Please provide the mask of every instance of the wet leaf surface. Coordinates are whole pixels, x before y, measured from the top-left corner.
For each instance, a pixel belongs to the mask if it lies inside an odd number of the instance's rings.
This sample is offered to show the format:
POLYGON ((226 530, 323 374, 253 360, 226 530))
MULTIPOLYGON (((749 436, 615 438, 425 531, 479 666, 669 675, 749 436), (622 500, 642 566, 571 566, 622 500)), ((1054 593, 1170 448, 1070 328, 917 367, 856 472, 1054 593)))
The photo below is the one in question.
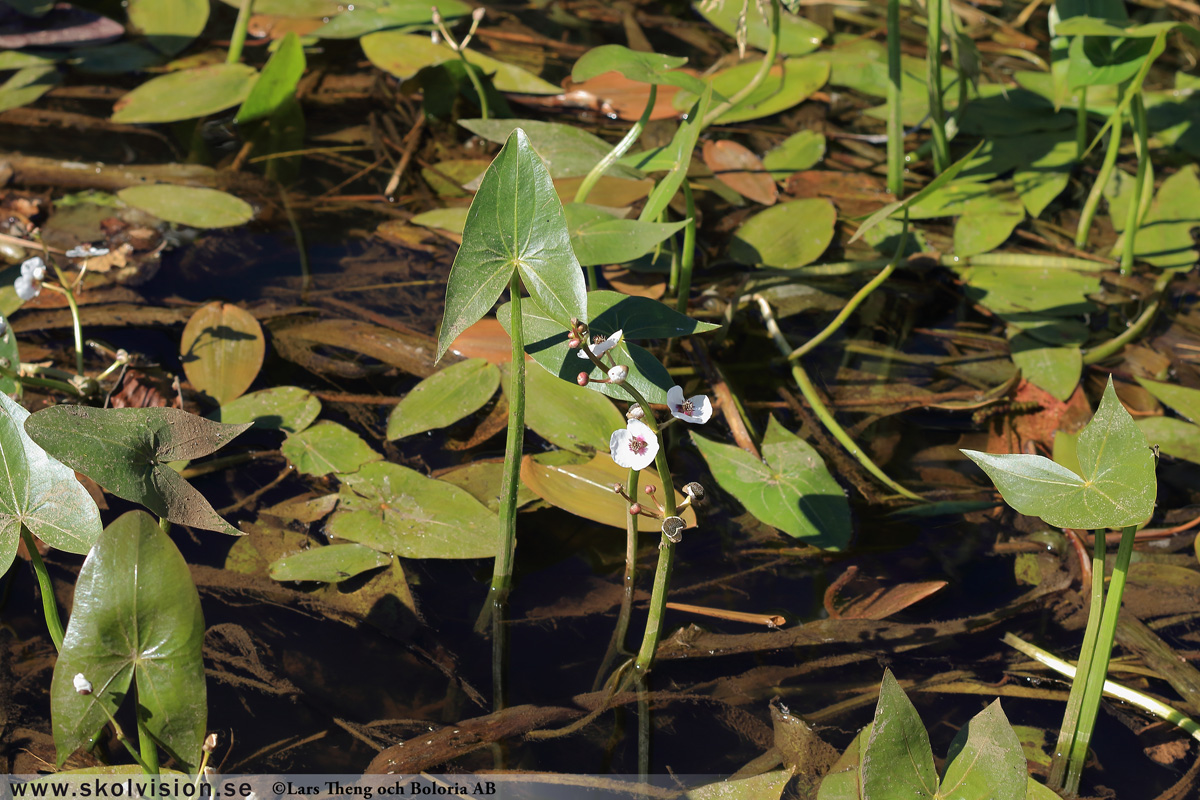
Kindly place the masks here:
POLYGON ((321 402, 307 390, 292 386, 281 386, 250 393, 225 404, 208 416, 215 421, 230 424, 252 423, 255 428, 281 430, 291 433, 297 433, 309 427, 321 413, 321 402))
POLYGON ((277 581, 315 581, 327 583, 339 583, 369 570, 388 565, 392 561, 391 557, 365 546, 354 544, 336 544, 322 547, 316 547, 277 559, 270 565, 270 576, 277 581))
POLYGON ((453 424, 478 410, 493 396, 500 383, 500 371, 482 359, 471 359, 451 366, 423 380, 397 404, 388 417, 387 439, 394 440, 453 424))
POLYGON ((288 436, 280 449, 283 454, 301 473, 313 475, 324 475, 332 473, 346 474, 355 472, 363 465, 383 458, 360 437, 342 425, 326 420, 288 436))
POLYGON ((836 212, 832 203, 826 199, 813 198, 781 203, 754 216, 740 227, 730 249, 730 255, 743 264, 767 267, 792 268, 804 266, 816 260, 829 246, 833 238, 836 212))
POLYGON ((214 302, 200 308, 192 315, 184 329, 181 342, 181 361, 188 379, 196 389, 207 394, 223 406, 241 396, 253 382, 261 367, 265 351, 265 342, 261 327, 251 314, 238 306, 226 303, 214 302))

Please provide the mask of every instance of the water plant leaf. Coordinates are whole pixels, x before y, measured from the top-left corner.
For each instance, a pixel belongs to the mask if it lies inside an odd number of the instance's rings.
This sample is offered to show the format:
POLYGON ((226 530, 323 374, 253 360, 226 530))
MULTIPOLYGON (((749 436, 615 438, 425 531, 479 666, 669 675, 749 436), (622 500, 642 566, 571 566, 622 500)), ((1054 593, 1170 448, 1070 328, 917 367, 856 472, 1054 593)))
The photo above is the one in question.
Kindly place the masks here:
POLYGON ((317 423, 298 433, 289 435, 281 447, 281 452, 301 473, 318 476, 333 473, 353 473, 365 464, 382 459, 361 437, 339 424, 326 420, 317 423))
POLYGON ((415 215, 408 221, 412 224, 424 227, 441 230, 458 236, 457 241, 461 242, 461 236, 464 229, 469 211, 469 207, 452 207, 441 209, 435 209, 415 215))
MULTIPOLYGON (((325 39, 356 39, 366 34, 388 29, 406 27, 405 33, 411 33, 417 30, 406 26, 429 25, 432 20, 432 11, 430 3, 423 0, 390 0, 373 8, 356 2, 352 10, 345 8, 325 24, 313 31, 313 35, 325 39)), ((448 21, 471 14, 471 7, 459 0, 438 0, 437 7, 442 17, 448 21)))
POLYGON ((636 51, 622 45, 608 44, 593 48, 578 59, 573 67, 571 76, 573 81, 581 83, 607 72, 617 72, 631 80, 653 85, 671 85, 687 89, 698 95, 704 91, 704 82, 695 76, 676 70, 688 62, 686 57, 674 57, 652 52, 636 51))
POLYGON ((692 432, 692 440, 704 458, 718 484, 732 495, 759 520, 821 549, 840 550, 848 545, 852 535, 849 506, 844 494, 815 450, 800 438, 789 432, 771 416, 762 446, 765 463, 738 447, 709 440, 692 432))
POLYGON ((81 554, 87 553, 101 532, 99 510, 87 491, 76 479, 73 471, 51 457, 26 434, 24 424, 30 413, 5 394, 0 393, 0 576, 7 572, 18 548, 21 524, 42 541, 60 550, 81 554))
MULTIPOLYGON (((782 55, 802 55, 816 50, 827 34, 825 29, 803 17, 788 13, 781 13, 778 51, 782 55)), ((694 0, 692 8, 715 27, 732 37, 737 37, 743 5, 737 2, 707 3, 694 0)), ((759 9, 766 6, 748 8, 745 20, 745 36, 748 44, 762 51, 766 50, 771 37, 769 13, 766 19, 759 9)))
POLYGON ((295 318, 280 320, 283 324, 272 326, 272 344, 279 354, 318 374, 329 373, 342 377, 353 378, 364 377, 379 368, 360 363, 360 354, 419 377, 425 377, 436 372, 427 338, 358 320, 346 319, 328 319, 294 324, 295 318), (346 357, 335 351, 345 351, 353 357, 346 357))
POLYGON ((83 564, 76 583, 72 612, 50 686, 52 720, 58 765, 78 748, 90 746, 130 692, 130 684, 136 681, 136 703, 150 735, 190 773, 197 768, 206 731, 207 709, 202 648, 205 628, 199 600, 186 561, 154 519, 143 511, 130 511, 105 528, 83 564), (92 695, 80 695, 72 685, 75 675, 82 674, 93 686, 92 695))
POLYGON ((949 748, 945 770, 937 797, 958 800, 1025 800, 1029 776, 1021 743, 1001 708, 999 700, 995 700, 960 729, 949 748))
POLYGON ((809 169, 820 161, 824 157, 826 149, 826 137, 814 130, 802 130, 788 138, 763 156, 763 165, 774 179, 783 180, 793 173, 809 169))
POLYGON ((185 49, 194 39, 202 33, 208 20, 210 4, 208 0, 181 0, 166 5, 156 0, 130 0, 125 7, 130 25, 143 35, 150 46, 167 56, 173 56, 185 49))
POLYGON ((26 418, 24 426, 29 437, 53 457, 95 481, 106 490, 119 497, 141 504, 159 517, 178 524, 236 535, 240 533, 217 514, 205 498, 170 467, 168 462, 200 458, 214 452, 250 427, 249 423, 233 425, 219 423, 173 408, 132 408, 104 409, 62 405, 44 409, 26 418))
POLYGON ((916 710, 889 669, 883 675, 876 711, 862 760, 862 778, 863 796, 872 800, 907 800, 937 797, 938 779, 927 732, 916 710))
POLYGON ((868 723, 859 733, 830 769, 822 781, 815 800, 862 800, 865 796, 862 781, 862 760, 873 727, 868 723))
MULTIPOLYGON (((434 43, 428 34, 412 34, 401 31, 380 31, 361 37, 360 43, 368 59, 377 67, 403 80, 410 78, 423 68, 459 60, 459 55, 444 43, 434 43)), ((463 53, 467 61, 487 74, 498 91, 540 95, 556 95, 562 93, 560 88, 515 65, 505 63, 468 48, 463 53)))
POLYGON ((308 428, 320 414, 321 404, 317 397, 305 389, 293 386, 278 386, 244 395, 228 403, 224 403, 207 418, 229 424, 250 423, 260 429, 282 430, 293 434, 308 428))
POLYGON ((1042 456, 1018 454, 996 455, 967 450, 962 451, 989 475, 1008 504, 1020 513, 1040 517, 1048 524, 1058 527, 1089 529, 1118 528, 1143 523, 1152 514, 1156 497, 1155 460, 1144 435, 1118 400, 1110 378, 1099 407, 1093 419, 1078 436, 1077 451, 1081 470, 1078 474, 1042 456))
POLYGON ((239 109, 235 119, 239 126, 270 118, 283 103, 294 96, 296 88, 305 68, 306 61, 299 37, 293 32, 288 32, 264 67, 249 94, 239 109))
POLYGON ((1064 402, 1073 394, 1082 374, 1083 362, 1080 348, 1071 346, 1059 347, 1049 345, 1026 333, 1018 333, 1010 339, 1011 356, 1014 363, 1022 371, 1022 375, 1032 383, 1048 392, 1057 399, 1064 402))
MULTIPOLYGON (((736 105, 717 118, 717 124, 728 124, 761 118, 781 112, 804 101, 823 86, 829 80, 830 68, 828 60, 817 57, 787 58, 782 65, 773 66, 760 85, 736 105)), ((728 97, 747 85, 759 68, 758 62, 747 62, 716 73, 710 81, 714 95, 728 97)), ((675 99, 676 108, 685 108, 696 100, 695 93, 680 90, 675 99)))
POLYGON ((328 530, 334 536, 361 544, 384 553, 409 558, 437 558, 454 559, 491 557, 495 555, 498 532, 495 516, 467 492, 454 485, 426 477, 412 470, 396 464, 382 462, 364 466, 357 474, 343 476, 339 509, 329 521, 328 530))
MULTIPOLYGON (((459 121, 460 125, 480 137, 498 144, 505 144, 518 128, 528 136, 529 143, 554 179, 560 179, 586 176, 595 164, 611 150, 611 145, 601 138, 574 126, 526 119, 468 119, 459 121)), ((635 179, 643 177, 639 171, 618 164, 608 170, 605 176, 635 179)))
MULTIPOLYGON (((607 453, 611 433, 625 426, 625 418, 605 395, 587 389, 572 381, 563 380, 542 369, 531 369, 526 372, 526 425, 541 437, 563 449, 590 455, 595 452, 607 453)), ((507 391, 507 380, 504 385, 507 391)))
POLYGON ((649 222, 640 220, 617 219, 604 210, 586 204, 568 203, 564 208, 573 248, 579 263, 583 266, 620 263, 632 261, 652 251, 659 243, 679 231, 687 224, 687 220, 670 223, 649 222))
POLYGON ((762 160, 746 147, 732 140, 709 140, 704 143, 702 154, 705 163, 719 181, 747 199, 770 207, 778 198, 778 188, 775 181, 766 170, 762 160))
POLYGON ((1068 52, 1067 85, 1071 91, 1094 85, 1114 85, 1122 83, 1135 75, 1150 52, 1153 41, 1147 38, 1124 38, 1093 36, 1074 36, 1070 42, 1068 52))
POLYGON ((286 500, 264 509, 259 513, 283 519, 309 523, 318 521, 332 512, 338 504, 339 496, 333 493, 314 497, 307 493, 298 497, 286 500))
POLYGON ((729 249, 730 257, 743 264, 780 268, 796 268, 812 263, 828 248, 833 238, 837 212, 832 202, 824 198, 806 198, 776 205, 757 214, 745 221, 735 234, 729 249))
POLYGON ((168 184, 128 186, 117 193, 121 200, 129 205, 147 211, 163 220, 193 227, 206 229, 230 227, 244 224, 254 218, 254 209, 248 203, 233 195, 214 189, 168 184))
MULTIPOLYGON (((333 17, 345 9, 345 5, 337 0, 256 0, 253 7, 254 12, 258 14, 291 18, 312 18, 333 17)), ((241 5, 241 0, 220 0, 226 5, 238 9, 241 5)), ((374 4, 368 0, 368 5, 374 4)))
POLYGON ((112 121, 119 123, 156 123, 173 122, 207 116, 238 105, 246 99, 258 77, 258 72, 251 66, 238 63, 209 65, 170 73, 152 78, 122 97, 114 107, 112 121))
POLYGON ((236 305, 217 301, 198 308, 192 315, 184 329, 180 344, 181 360, 186 376, 198 391, 205 393, 223 405, 242 395, 253 382, 261 367, 265 352, 265 342, 261 327, 253 315, 236 305))
POLYGON ((1197 165, 1193 163, 1184 167, 1163 181, 1138 231, 1135 243, 1135 257, 1160 268, 1191 267, 1200 259, 1192 232, 1200 223, 1200 179, 1197 165))
POLYGON ((1094 310, 1094 304, 1086 298, 1100 289, 1100 278, 1097 274, 1050 267, 976 266, 955 267, 956 272, 965 284, 964 293, 969 300, 980 304, 1009 321, 1025 327, 1048 320, 1088 313, 1094 310))
POLYGON ((53 64, 24 67, 8 78, 0 87, 0 112, 30 104, 61 82, 61 75, 53 64))
POLYGON ((392 561, 391 557, 363 545, 351 543, 315 547, 276 559, 269 566, 270 577, 277 581, 315 581, 327 583, 338 583, 372 569, 388 565, 392 561))
POLYGON ((438 341, 437 357, 439 361, 455 338, 489 311, 507 285, 515 269, 524 285, 543 312, 566 331, 570 319, 585 317, 585 287, 582 270, 573 252, 563 211, 547 170, 531 146, 523 130, 517 129, 512 134, 486 173, 471 206, 460 247, 451 270, 446 292, 446 307, 438 341))
MULTIPOLYGON (((550 464, 533 455, 524 457, 521 468, 522 482, 545 501, 568 512, 600 524, 621 529, 626 528, 628 502, 612 491, 615 483, 624 485, 629 470, 616 464, 606 449, 585 463, 550 464)), ((647 469, 640 471, 639 490, 652 484, 662 497, 663 488, 656 470, 647 469)), ((639 515, 637 528, 641 532, 657 532, 661 530, 661 521, 639 515)), ((680 515, 689 527, 696 525, 695 512, 689 506, 680 515)), ((682 494, 675 490, 676 507, 685 499, 682 494)))
MULTIPOLYGON (((9 325, 0 337, 0 358, 7 358, 9 364, 20 364, 19 344, 15 333, 9 325)), ((18 384, 15 378, 0 374, 0 393, 12 396, 18 392, 18 384)), ((0 314, 7 316, 13 309, 5 308, 7 298, 0 296, 0 314)), ((21 302, 13 293, 12 298, 15 302, 15 307, 19 309, 21 302)), ((12 291, 12 286, 4 286, 4 290, 12 291)))
MULTIPOLYGON (((482 504, 493 513, 498 513, 501 486, 504 469, 502 458, 493 460, 477 461, 463 465, 438 474, 438 480, 461 488, 482 504)), ((537 496, 523 483, 518 486, 517 507, 522 507, 536 500, 537 496)))
POLYGON ((387 440, 394 440, 453 424, 478 410, 493 396, 500 382, 500 371, 484 360, 476 358, 454 364, 423 380, 408 393, 392 410, 387 420, 387 440))
POLYGON ((954 231, 954 251, 956 256, 965 257, 988 252, 997 248, 1006 241, 1025 216, 1025 207, 1021 199, 1015 192, 991 190, 984 194, 967 200, 964 204, 962 215, 956 223, 954 231))
POLYGON ((692 155, 703 126, 703 121, 713 99, 712 86, 710 82, 688 111, 688 117, 678 128, 671 141, 654 159, 662 163, 653 165, 657 169, 665 165, 669 172, 659 180, 647 199, 639 216, 641 221, 656 221, 667 207, 686 178, 692 155))
POLYGON ((1200 426, 1181 420, 1163 417, 1148 417, 1137 420, 1137 426, 1149 442, 1160 447, 1161 451, 1168 456, 1200 464, 1200 426))
POLYGON ((793 769, 769 771, 753 777, 736 780, 725 780, 691 789, 685 793, 686 800, 778 800, 795 773, 793 769))
POLYGON ((1149 380, 1138 377, 1137 382, 1157 399, 1191 421, 1200 423, 1200 390, 1189 388, 1176 384, 1149 380))

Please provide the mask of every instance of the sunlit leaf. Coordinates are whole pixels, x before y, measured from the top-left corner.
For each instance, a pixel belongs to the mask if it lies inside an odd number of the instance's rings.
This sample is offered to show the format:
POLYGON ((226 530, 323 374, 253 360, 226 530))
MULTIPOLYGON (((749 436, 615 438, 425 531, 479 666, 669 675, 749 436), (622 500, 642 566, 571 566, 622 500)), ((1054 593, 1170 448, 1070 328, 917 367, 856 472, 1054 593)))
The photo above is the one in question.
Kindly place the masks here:
MULTIPOLYGON (((784 12, 781 16, 779 51, 780 55, 800 55, 815 51, 827 34, 825 29, 803 17, 784 12)), ((743 3, 731 0, 721 3, 707 3, 696 0, 692 5, 694 9, 717 28, 732 37, 736 37, 743 3)), ((765 52, 771 35, 769 4, 759 5, 752 2, 747 10, 745 22, 747 44, 765 52)))
POLYGON ((168 73, 148 80, 121 98, 115 106, 111 121, 121 123, 154 123, 171 122, 207 116, 238 105, 246 99, 258 77, 258 72, 251 66, 238 63, 212 65, 168 73))
POLYGON ((763 166, 775 180, 783 180, 793 173, 809 169, 820 161, 824 157, 826 149, 826 138, 818 132, 811 130, 802 130, 788 138, 763 156, 763 166))
POLYGON ((270 577, 278 581, 317 581, 327 583, 338 583, 372 569, 388 565, 392 557, 362 545, 351 543, 316 547, 276 559, 270 566, 270 577))
POLYGON ((8 78, 0 87, 0 112, 30 104, 61 82, 61 76, 56 67, 52 64, 24 67, 8 78))
MULTIPOLYGON (((296 18, 313 17, 311 18, 332 17, 345 9, 345 4, 337 0, 255 0, 253 7, 254 13, 259 14, 296 18)), ((226 5, 238 9, 242 4, 242 0, 220 0, 226 5)))
MULTIPOLYGON (((728 124, 771 116, 801 103, 828 82, 830 71, 829 62, 818 57, 787 58, 782 65, 773 67, 759 86, 736 105, 716 119, 717 124, 728 124)), ((717 73, 711 80, 714 96, 730 97, 750 82, 759 67, 758 62, 746 62, 717 73)), ((675 100, 676 107, 682 109, 693 103, 697 97, 693 92, 680 91, 675 100)))
POLYGON ((833 203, 824 198, 808 198, 778 204, 761 212, 746 220, 736 232, 730 244, 729 256, 743 264, 780 268, 793 268, 806 265, 816 260, 829 246, 833 239, 837 213, 833 203))
POLYGON ((807 543, 823 549, 837 550, 848 546, 852 533, 849 506, 844 493, 814 449, 800 438, 789 432, 771 416, 762 449, 765 463, 738 447, 713 441, 692 433, 692 441, 700 451, 719 485, 731 494, 759 520, 807 543))
POLYGON ((574 251, 582 266, 621 263, 632 261, 652 251, 658 244, 679 231, 687 224, 687 220, 670 223, 647 222, 639 220, 618 219, 603 210, 585 204, 569 203, 564 209, 574 251))
POLYGON ((1163 181, 1138 231, 1135 242, 1135 257, 1160 268, 1193 267, 1200 257, 1191 231, 1200 225, 1200 181, 1197 164, 1189 164, 1163 181))
MULTIPOLYGON (((414 32, 409 26, 428 25, 432 19, 432 4, 426 0, 390 0, 376 7, 357 3, 348 8, 342 5, 343 10, 324 25, 316 29, 312 34, 321 38, 344 39, 354 39, 376 31, 405 27, 405 33, 414 32)), ((459 0, 438 0, 437 7, 442 17, 448 21, 470 14, 472 8, 459 0)))
MULTIPOLYGON (((381 31, 363 36, 360 40, 364 53, 375 66, 403 80, 412 77, 422 68, 459 60, 459 55, 444 43, 434 43, 427 34, 410 34, 399 31, 381 31)), ((505 63, 468 48, 464 52, 467 61, 487 74, 498 91, 531 94, 560 94, 560 88, 517 66, 505 63)))
POLYGON ((928 735, 918 713, 889 669, 884 672, 871 731, 863 749, 862 768, 863 797, 872 800, 907 800, 937 797, 938 779, 928 735))
POLYGON ((85 475, 116 496, 141 504, 153 513, 173 523, 236 535, 240 533, 214 511, 206 499, 171 468, 169 462, 200 458, 217 450, 251 426, 219 424, 174 408, 134 408, 102 409, 79 406, 62 405, 45 408, 25 420, 25 429, 31 439, 69 467, 85 475))
POLYGON ((321 421, 298 433, 289 435, 281 447, 281 453, 302 473, 312 475, 325 475, 331 473, 353 473, 365 464, 382 459, 361 437, 339 424, 329 421, 321 421))
POLYGON ((956 800, 1025 800, 1029 775, 1021 743, 1001 708, 999 700, 995 700, 960 729, 950 746, 938 797, 956 800))
POLYGON ((1058 400, 1065 401, 1073 394, 1082 373, 1083 363, 1080 348, 1071 346, 1059 347, 1049 345, 1024 332, 1010 338, 1011 358, 1027 380, 1048 392, 1058 400))
POLYGON ((394 440, 450 425, 478 410, 494 395, 500 381, 499 370, 482 359, 471 359, 450 366, 422 381, 410 391, 390 413, 387 424, 387 439, 394 440))
POLYGON ((223 405, 242 395, 253 382, 261 367, 265 352, 265 342, 261 327, 253 315, 238 306, 229 303, 213 302, 201 307, 194 312, 183 331, 180 348, 182 364, 188 379, 198 391, 205 393, 223 405))
POLYGON ((129 22, 136 30, 144 36, 150 45, 167 56, 173 56, 185 49, 203 31, 209 16, 209 0, 180 0, 167 4, 154 0, 129 0, 125 7, 129 22))
POLYGON ((82 567, 76 582, 72 611, 50 689, 52 718, 58 765, 79 747, 89 747, 129 694, 132 682, 136 681, 136 702, 149 734, 189 772, 197 768, 208 721, 202 648, 205 628, 198 596, 186 562, 169 537, 151 516, 139 510, 124 514, 103 531, 82 567), (82 674, 94 686, 91 695, 80 695, 72 685, 76 674, 82 674))
POLYGON ((1166 456, 1200 464, 1200 426, 1181 420, 1164 417, 1147 417, 1137 420, 1137 426, 1150 444, 1157 445, 1166 456))
POLYGON ((643 83, 661 85, 672 85, 687 89, 698 95, 704 91, 704 83, 699 78, 676 70, 688 62, 685 57, 674 57, 661 54, 636 51, 621 45, 609 44, 592 48, 577 61, 572 70, 572 81, 583 82, 607 72, 617 72, 629 79, 643 83))
POLYGON ((526 425, 541 437, 561 448, 588 455, 596 451, 607 453, 612 432, 626 426, 625 418, 605 395, 590 391, 574 382, 561 379, 542 369, 531 369, 526 371, 526 398, 525 417, 526 425))
MULTIPOLYGON (((518 128, 525 133, 529 143, 554 179, 560 179, 586 176, 595 164, 611 150, 611 144, 581 128, 564 124, 522 119, 468 119, 458 121, 461 126, 484 139, 499 144, 505 144, 518 128)), ((606 176, 633 179, 642 178, 641 173, 631 168, 615 165, 606 172, 606 176)))
POLYGON ((1118 400, 1110 378, 1099 408, 1089 425, 1078 435, 1077 451, 1082 473, 1078 474, 1044 457, 1033 455, 995 455, 967 450, 962 451, 985 471, 996 485, 1007 503, 1020 513, 1040 517, 1048 524, 1058 527, 1090 529, 1118 528, 1142 523, 1152 514, 1156 497, 1155 460, 1144 435, 1118 400))
MULTIPOLYGON (((438 480, 461 488, 482 504, 493 513, 498 513, 500 492, 504 468, 503 459, 494 459, 485 461, 477 461, 454 468, 438 475, 438 480)), ((517 505, 518 509, 536 500, 538 496, 522 483, 518 486, 517 505)), ((527 375, 533 375, 532 370, 527 375)))
POLYGON ((1157 399, 1191 421, 1200 423, 1200 390, 1186 387, 1173 383, 1167 383, 1145 379, 1138 377, 1137 382, 1157 399))
POLYGON ((281 105, 295 94, 297 85, 305 69, 306 61, 299 37, 294 33, 289 33, 283 39, 262 70, 259 77, 239 110, 235 119, 239 126, 266 119, 272 116, 281 105))
POLYGON ((684 796, 689 800, 778 800, 794 774, 792 769, 770 771, 753 777, 736 780, 723 780, 687 791, 684 796))
POLYGON ((147 211, 163 220, 199 228, 220 228, 241 225, 254 218, 254 210, 248 203, 230 194, 214 189, 169 184, 134 185, 117 192, 120 199, 129 205, 147 211))
POLYGON ((872 731, 872 725, 867 725, 854 739, 824 777, 815 800, 863 800, 864 792, 862 781, 862 761, 866 746, 872 731))
POLYGON ((688 111, 688 119, 681 123, 671 141, 656 158, 664 163, 654 165, 653 169, 665 168, 669 170, 658 182, 645 203, 638 219, 644 221, 656 221, 665 210, 686 178, 691 159, 703 125, 703 120, 711 105, 713 98, 713 91, 710 83, 688 111))
POLYGON ((703 149, 703 160, 719 181, 746 198, 763 205, 773 205, 778 198, 778 187, 760 159, 746 147, 732 140, 706 140, 703 149))
POLYGON ((320 415, 321 402, 307 390, 292 386, 279 386, 250 393, 223 405, 208 416, 215 421, 230 424, 251 423, 259 429, 282 430, 294 434, 305 429, 320 415))

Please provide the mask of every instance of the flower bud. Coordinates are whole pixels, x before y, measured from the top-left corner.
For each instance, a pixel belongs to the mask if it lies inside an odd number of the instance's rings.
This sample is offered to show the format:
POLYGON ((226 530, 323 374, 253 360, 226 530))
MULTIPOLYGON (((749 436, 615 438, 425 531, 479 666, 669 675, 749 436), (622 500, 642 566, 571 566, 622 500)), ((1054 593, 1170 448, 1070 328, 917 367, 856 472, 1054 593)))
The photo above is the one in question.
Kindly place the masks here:
POLYGON ((626 414, 627 419, 633 419, 640 420, 644 418, 644 411, 641 406, 637 404, 631 405, 626 414))
POLYGON ((576 381, 579 386, 583 387, 588 385, 590 381, 589 375, 585 372, 580 372, 577 376, 576 381))
POLYGON ((577 349, 581 344, 580 339, 574 337, 570 337, 567 342, 568 347, 571 349, 577 349))
POLYGON ((618 384, 622 383, 626 380, 629 371, 627 366, 623 365, 617 365, 608 369, 608 378, 610 382, 618 384))
POLYGON ((202 748, 204 752, 211 753, 217 748, 218 739, 216 732, 208 734, 203 743, 202 748))
POLYGON ((437 6, 431 6, 431 20, 434 25, 441 25, 443 21, 442 17, 439 10, 437 6))
POLYGON ((433 30, 430 35, 431 40, 434 45, 439 45, 441 42, 441 35, 437 30, 433 30))
POLYGON ((654 495, 657 490, 656 486, 652 485, 646 485, 643 490, 645 494, 650 495, 654 495))
POLYGON ((483 20, 485 16, 486 12, 486 8, 481 6, 476 8, 472 12, 472 17, 475 22, 479 22, 483 20))
POLYGON ((634 503, 629 506, 628 510, 629 514, 635 516, 641 513, 642 509, 639 503, 634 503))
POLYGON ((91 682, 87 680, 83 673, 77 673, 73 679, 73 685, 75 690, 78 694, 86 696, 91 694, 93 690, 91 682))
POLYGON ((612 488, 613 492, 617 494, 624 494, 624 488, 622 484, 618 483, 613 483, 612 488))
POLYGON ((669 542, 678 543, 682 540, 682 533, 686 525, 683 519, 678 516, 671 516, 664 519, 662 526, 662 532, 669 542))

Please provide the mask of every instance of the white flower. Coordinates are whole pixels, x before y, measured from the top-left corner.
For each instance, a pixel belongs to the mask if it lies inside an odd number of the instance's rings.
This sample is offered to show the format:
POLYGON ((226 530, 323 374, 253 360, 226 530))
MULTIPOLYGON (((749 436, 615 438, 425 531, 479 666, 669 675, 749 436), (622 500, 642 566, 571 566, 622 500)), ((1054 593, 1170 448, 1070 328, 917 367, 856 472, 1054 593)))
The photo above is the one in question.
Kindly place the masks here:
POLYGON ((628 420, 626 429, 614 431, 610 439, 610 453, 615 462, 622 467, 638 470, 644 469, 653 462, 659 448, 658 438, 646 424, 638 420, 628 420))
POLYGON ((81 695, 88 695, 92 693, 93 688, 91 682, 87 680, 83 673, 77 673, 73 679, 73 685, 76 692, 81 695))
POLYGON ((624 382, 628 376, 629 369, 624 365, 617 365, 610 368, 607 373, 609 381, 613 383, 619 384, 624 382))
POLYGON ((40 284, 35 283, 33 279, 26 275, 22 274, 15 279, 14 288, 18 298, 24 302, 32 299, 40 293, 40 284))
POLYGON ((33 281, 40 281, 44 280, 46 272, 45 263, 41 257, 33 257, 23 262, 21 266, 21 277, 27 278, 33 281))
POLYGON ((697 395, 684 400, 683 389, 678 386, 674 386, 667 392, 667 405, 672 415, 676 418, 692 424, 705 424, 711 417, 713 408, 706 395, 697 395))
POLYGON ((586 345, 582 345, 580 350, 577 354, 578 358, 588 358, 587 350, 597 357, 617 346, 621 342, 623 335, 623 330, 617 330, 614 334, 601 341, 586 345))
POLYGON ((110 249, 96 247, 89 243, 85 243, 69 250, 65 253, 66 257, 74 259, 79 258, 85 259, 107 255, 110 249))

